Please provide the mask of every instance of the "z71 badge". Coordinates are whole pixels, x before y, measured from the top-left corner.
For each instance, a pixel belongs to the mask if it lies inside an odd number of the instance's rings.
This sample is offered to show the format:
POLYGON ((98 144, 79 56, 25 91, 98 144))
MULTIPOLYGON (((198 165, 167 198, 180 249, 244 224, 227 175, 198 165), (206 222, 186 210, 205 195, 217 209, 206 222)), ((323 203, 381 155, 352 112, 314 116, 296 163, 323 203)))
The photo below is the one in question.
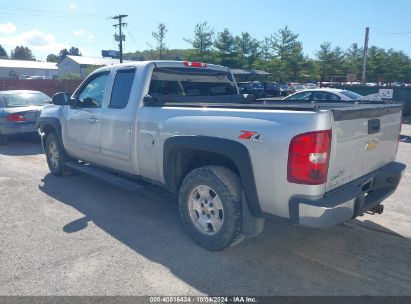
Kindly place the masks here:
POLYGON ((247 131, 241 130, 242 134, 238 137, 241 139, 248 140, 252 142, 257 142, 261 143, 263 139, 263 135, 257 132, 251 131, 247 131))

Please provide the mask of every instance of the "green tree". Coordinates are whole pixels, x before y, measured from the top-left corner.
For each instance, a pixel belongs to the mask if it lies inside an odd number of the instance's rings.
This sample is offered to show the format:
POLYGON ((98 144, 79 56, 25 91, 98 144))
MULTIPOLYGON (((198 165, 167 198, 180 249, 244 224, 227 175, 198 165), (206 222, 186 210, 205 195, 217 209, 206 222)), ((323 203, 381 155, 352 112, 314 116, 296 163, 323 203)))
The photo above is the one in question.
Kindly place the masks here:
POLYGON ((356 74, 358 78, 359 73, 360 74, 361 74, 362 68, 363 52, 363 48, 358 47, 358 43, 354 43, 346 50, 345 55, 345 63, 347 72, 351 74, 356 74))
POLYGON ((164 39, 165 41, 165 36, 168 30, 167 30, 166 26, 162 23, 161 22, 158 26, 157 32, 152 32, 152 35, 153 37, 156 41, 156 49, 158 52, 158 59, 163 59, 163 56, 166 49, 166 45, 164 39))
POLYGON ((320 71, 320 77, 321 81, 326 81, 328 80, 333 81, 337 79, 342 76, 345 76, 345 71, 344 67, 345 63, 345 54, 343 50, 339 47, 332 49, 330 42, 325 42, 320 45, 320 50, 316 54, 320 71))
POLYGON ((235 36, 235 44, 237 49, 237 53, 239 58, 239 62, 242 68, 250 68, 256 59, 258 58, 260 45, 258 41, 251 36, 248 32, 244 32, 239 36, 235 36))
POLYGON ((61 50, 60 51, 58 57, 60 62, 62 60, 68 55, 69 55, 69 53, 67 49, 65 48, 61 50))
POLYGON ((385 76, 387 68, 386 64, 387 54, 385 50, 375 46, 369 48, 368 56, 367 73, 366 77, 367 81, 374 82, 385 82, 385 76))
POLYGON ((7 58, 5 59, 9 58, 7 53, 5 49, 0 45, 0 59, 4 59, 7 58))
POLYGON ((285 69, 285 76, 289 79, 298 79, 300 75, 305 58, 303 52, 303 48, 302 44, 298 39, 299 35, 294 33, 286 26, 285 28, 281 29, 276 33, 272 36, 273 44, 273 48, 276 54, 280 59, 285 69))
POLYGON ((404 52, 400 51, 396 51, 390 48, 386 53, 385 65, 386 71, 384 81, 390 83, 397 81, 408 82, 411 78, 411 72, 410 59, 404 52))
POLYGON ((219 64, 230 67, 238 67, 238 63, 235 58, 236 56, 236 49, 235 40, 229 29, 225 28, 223 32, 219 32, 215 41, 214 42, 214 46, 216 49, 216 54, 218 58, 219 64))
POLYGON ((46 61, 49 62, 57 62, 55 63, 59 62, 59 56, 58 56, 54 54, 49 54, 47 57, 46 61))
POLYGON ((20 46, 16 46, 14 50, 11 53, 11 59, 18 60, 24 60, 35 61, 35 57, 33 56, 32 52, 28 47, 20 46))
POLYGON ((260 59, 266 62, 272 59, 274 55, 273 50, 273 42, 272 37, 266 37, 259 43, 260 51, 259 49, 260 59))
POLYGON ((82 56, 82 55, 80 51, 77 47, 72 46, 68 51, 69 55, 78 56, 82 56))
POLYGON ((203 59, 205 55, 209 52, 213 44, 214 30, 210 27, 206 21, 203 22, 199 23, 198 23, 195 28, 194 33, 194 37, 191 39, 184 39, 184 40, 192 45, 192 46, 196 51, 200 59, 203 59))

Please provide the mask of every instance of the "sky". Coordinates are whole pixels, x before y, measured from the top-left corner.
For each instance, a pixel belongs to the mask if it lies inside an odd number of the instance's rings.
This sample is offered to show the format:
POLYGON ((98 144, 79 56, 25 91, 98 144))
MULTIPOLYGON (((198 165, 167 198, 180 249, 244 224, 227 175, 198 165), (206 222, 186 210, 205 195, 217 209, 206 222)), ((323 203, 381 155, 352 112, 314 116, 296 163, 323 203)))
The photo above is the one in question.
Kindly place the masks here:
POLYGON ((119 1, 95 0, 39 0, 35 1, 31 0, 8 1, 2 0, 0 4, 0 43, 9 54, 18 45, 24 45, 31 49, 37 60, 46 60, 47 55, 51 53, 58 54, 61 49, 73 46, 78 47, 84 56, 101 57, 101 50, 118 48, 113 36, 115 32, 113 25, 116 21, 109 18, 119 14, 128 14, 124 21, 129 24, 125 30, 126 39, 124 52, 148 49, 148 44, 154 45, 152 33, 161 21, 167 26, 166 43, 168 48, 186 48, 191 47, 183 38, 191 38, 196 24, 205 20, 218 32, 227 27, 234 35, 247 31, 254 37, 260 40, 287 26, 295 33, 299 34, 299 39, 303 44, 305 54, 313 58, 321 43, 327 41, 344 49, 355 42, 363 46, 366 26, 370 27, 370 44, 388 49, 401 50, 411 56, 411 0, 281 0, 257 0, 253 1, 205 0, 201 1, 191 0, 123 0, 119 1))

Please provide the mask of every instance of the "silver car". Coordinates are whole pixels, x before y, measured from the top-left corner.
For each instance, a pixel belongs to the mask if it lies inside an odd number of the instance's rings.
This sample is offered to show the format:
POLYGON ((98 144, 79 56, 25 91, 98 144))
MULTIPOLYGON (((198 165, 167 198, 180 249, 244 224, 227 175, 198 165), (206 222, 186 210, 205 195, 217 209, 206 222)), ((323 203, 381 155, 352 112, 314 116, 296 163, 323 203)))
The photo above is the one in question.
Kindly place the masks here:
POLYGON ((51 98, 47 95, 39 91, 21 90, 12 90, 8 91, 0 91, 0 144, 7 144, 9 135, 25 133, 32 133, 36 132, 36 121, 39 116, 44 105, 50 102, 51 98))

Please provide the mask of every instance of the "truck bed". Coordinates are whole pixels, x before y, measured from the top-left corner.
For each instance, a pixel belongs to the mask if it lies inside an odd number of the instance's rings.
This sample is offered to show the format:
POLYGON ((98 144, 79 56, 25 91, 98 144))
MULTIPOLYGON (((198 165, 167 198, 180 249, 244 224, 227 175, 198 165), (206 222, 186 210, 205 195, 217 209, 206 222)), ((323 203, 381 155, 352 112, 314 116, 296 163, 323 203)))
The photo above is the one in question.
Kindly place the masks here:
POLYGON ((335 121, 342 120, 360 118, 371 118, 397 112, 402 108, 402 104, 387 104, 382 102, 360 101, 362 102, 318 101, 307 102, 264 100, 261 99, 252 103, 248 102, 241 94, 237 96, 226 96, 204 97, 181 96, 175 97, 163 96, 160 98, 155 98, 153 102, 145 103, 145 106, 158 107, 183 107, 206 108, 252 109, 257 110, 277 110, 300 111, 315 111, 330 110, 333 114, 335 121))

